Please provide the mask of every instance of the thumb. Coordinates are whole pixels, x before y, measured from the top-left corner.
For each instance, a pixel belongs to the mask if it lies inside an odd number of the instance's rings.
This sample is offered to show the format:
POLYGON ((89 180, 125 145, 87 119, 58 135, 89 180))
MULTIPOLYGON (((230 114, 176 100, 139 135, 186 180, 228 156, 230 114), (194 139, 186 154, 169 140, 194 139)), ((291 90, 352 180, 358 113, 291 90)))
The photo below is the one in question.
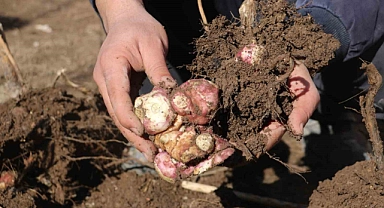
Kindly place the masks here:
POLYGON ((152 50, 149 50, 142 54, 143 63, 144 63, 145 72, 147 75, 149 79, 154 86, 160 86, 164 87, 169 88, 175 87, 177 83, 176 82, 171 75, 165 61, 165 54, 164 49, 160 49, 152 48, 152 50))
POLYGON ((293 109, 289 117, 289 125, 295 135, 302 135, 303 133, 304 126, 307 122, 319 103, 320 97, 316 87, 307 69, 304 64, 298 62, 295 64, 295 68, 291 75, 289 79, 289 83, 290 91, 297 97, 293 103, 293 109))

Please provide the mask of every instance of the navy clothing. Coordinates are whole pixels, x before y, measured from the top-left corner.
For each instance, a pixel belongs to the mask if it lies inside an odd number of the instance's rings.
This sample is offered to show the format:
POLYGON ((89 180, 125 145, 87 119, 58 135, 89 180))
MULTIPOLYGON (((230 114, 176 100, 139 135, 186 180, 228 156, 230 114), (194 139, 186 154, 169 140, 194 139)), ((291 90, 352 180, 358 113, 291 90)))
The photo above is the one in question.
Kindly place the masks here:
MULTIPOLYGON (((325 26, 335 20, 324 19, 328 12, 329 13, 334 16, 334 19, 338 19, 342 24, 348 33, 350 41, 346 55, 343 60, 348 60, 352 58, 360 56, 360 55, 371 47, 384 37, 384 0, 363 0, 365 1, 357 0, 297 0, 296 5, 297 8, 306 7, 302 9, 312 15, 316 21, 325 26)), ((342 29, 335 27, 335 30, 342 29)))
MULTIPOLYGON (((295 5, 301 15, 311 15, 318 24, 322 25, 325 32, 332 34, 340 41, 341 45, 336 54, 336 59, 327 67, 317 74, 314 80, 319 90, 321 97, 321 102, 319 110, 323 115, 336 116, 343 111, 345 106, 357 109, 359 108, 358 93, 368 88, 367 80, 363 70, 359 69, 361 62, 360 58, 374 63, 382 75, 384 75, 384 0, 286 0, 295 5)), ((165 26, 169 38, 170 46, 168 61, 177 66, 189 63, 193 56, 193 50, 192 41, 201 35, 201 25, 196 0, 144 0, 145 5, 148 11, 165 26)), ((238 16, 238 10, 243 0, 213 0, 202 2, 209 21, 220 13, 230 19, 238 16)), ((376 97, 376 103, 378 118, 384 119, 384 88, 382 87, 376 97)), ((90 0, 96 9, 94 0, 90 0)), ((188 78, 188 72, 183 72, 187 74, 184 78, 188 78)))
MULTIPOLYGON (((360 58, 374 64, 382 75, 384 74, 384 0, 367 0, 363 1, 357 0, 296 0, 296 6, 301 14, 305 15, 310 14, 316 22, 323 26, 324 31, 332 34, 341 42, 341 46, 336 55, 341 61, 334 63, 330 65, 315 77, 315 82, 321 95, 320 112, 331 117, 337 116, 344 111, 345 106, 350 107, 355 109, 359 109, 359 96, 355 96, 360 92, 369 88, 364 71, 360 70, 361 62, 360 58)), ((377 118, 384 119, 384 88, 382 87, 376 96, 376 102, 377 118)))

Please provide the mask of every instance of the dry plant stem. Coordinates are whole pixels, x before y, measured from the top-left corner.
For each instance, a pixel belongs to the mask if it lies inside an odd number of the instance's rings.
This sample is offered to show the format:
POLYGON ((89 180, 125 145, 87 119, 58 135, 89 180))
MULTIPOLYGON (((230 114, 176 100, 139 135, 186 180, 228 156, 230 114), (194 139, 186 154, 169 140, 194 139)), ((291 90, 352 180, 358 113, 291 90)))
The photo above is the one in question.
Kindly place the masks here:
MULTIPOLYGON (((243 200, 255 203, 262 205, 265 205, 269 207, 282 208, 303 208, 307 207, 306 205, 298 204, 293 203, 279 200, 277 199, 259 196, 257 195, 246 193, 234 190, 231 190, 234 195, 243 200)), ((204 193, 211 193, 217 190, 218 188, 214 186, 186 181, 182 181, 181 186, 186 189, 193 191, 204 193)))
POLYGON ((56 84, 60 77, 63 77, 66 83, 70 86, 80 91, 85 94, 90 92, 90 90, 75 83, 69 79, 65 73, 66 70, 65 69, 61 69, 61 70, 57 72, 57 75, 55 79, 54 80, 52 87, 54 88, 56 85, 56 84))
POLYGON ((197 0, 199 10, 200 16, 201 16, 205 31, 208 31, 209 30, 207 25, 208 25, 207 19, 202 5, 202 0, 197 0))
MULTIPOLYGON (((368 82, 370 85, 369 89, 365 97, 363 96, 360 97, 360 101, 361 111, 365 125, 369 134, 373 149, 373 156, 377 167, 379 171, 384 171, 383 145, 378 128, 375 114, 374 101, 375 96, 382 84, 382 78, 376 68, 372 63, 367 65, 365 62, 362 67, 366 72, 368 78, 368 82)), ((382 184, 384 182, 384 178, 382 176, 381 180, 382 184)))
POLYGON ((240 19, 242 24, 245 28, 246 29, 252 27, 255 21, 256 13, 256 4, 255 0, 245 0, 239 9, 240 19))
POLYGON ((5 36, 2 27, 1 22, 0 25, 0 66, 3 70, 4 76, 8 83, 8 89, 11 93, 12 91, 11 97, 14 98, 18 97, 20 95, 25 91, 24 87, 24 82, 23 80, 19 69, 14 58, 13 57, 5 40, 5 36))

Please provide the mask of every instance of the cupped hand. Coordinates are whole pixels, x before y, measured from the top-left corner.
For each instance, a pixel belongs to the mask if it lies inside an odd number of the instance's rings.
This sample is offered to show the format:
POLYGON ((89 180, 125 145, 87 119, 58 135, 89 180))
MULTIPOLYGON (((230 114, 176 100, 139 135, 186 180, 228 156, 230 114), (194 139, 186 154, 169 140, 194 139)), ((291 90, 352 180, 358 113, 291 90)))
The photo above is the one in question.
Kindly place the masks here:
MULTIPOLYGON (((294 135, 302 135, 304 130, 305 125, 316 108, 320 100, 320 97, 317 89, 307 69, 304 64, 297 61, 295 61, 295 67, 288 80, 289 90, 295 95, 295 99, 293 103, 293 109, 291 113, 288 118, 288 125, 294 135)), ((286 128, 281 124, 275 121, 265 128, 263 132, 267 135, 268 141, 266 146, 266 150, 270 150, 274 145, 278 143, 286 131, 286 128)))
POLYGON ((172 87, 176 84, 169 72, 165 61, 168 45, 167 35, 162 25, 149 14, 147 12, 143 6, 142 2, 138 0, 109 2, 106 0, 98 0, 97 4, 107 35, 101 47, 94 70, 93 75, 95 81, 103 98, 109 113, 116 125, 124 136, 139 150, 144 154, 149 161, 152 161, 157 150, 151 141, 147 140, 142 137, 144 130, 140 121, 133 112, 133 108, 132 99, 137 96, 142 82, 146 74, 153 85, 159 85, 172 87))

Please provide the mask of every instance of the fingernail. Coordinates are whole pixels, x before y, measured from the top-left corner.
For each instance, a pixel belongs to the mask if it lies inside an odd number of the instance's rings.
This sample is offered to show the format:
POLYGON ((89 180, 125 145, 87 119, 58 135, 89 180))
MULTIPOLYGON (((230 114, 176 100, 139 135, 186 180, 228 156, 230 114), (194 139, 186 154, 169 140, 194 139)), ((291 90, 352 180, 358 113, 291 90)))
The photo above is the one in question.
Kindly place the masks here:
POLYGON ((305 124, 301 123, 299 125, 299 132, 298 132, 301 136, 304 132, 304 125, 305 124))
POLYGON ((176 80, 171 77, 165 76, 166 77, 162 77, 161 80, 160 85, 163 85, 164 87, 171 88, 176 86, 177 84, 176 80))

